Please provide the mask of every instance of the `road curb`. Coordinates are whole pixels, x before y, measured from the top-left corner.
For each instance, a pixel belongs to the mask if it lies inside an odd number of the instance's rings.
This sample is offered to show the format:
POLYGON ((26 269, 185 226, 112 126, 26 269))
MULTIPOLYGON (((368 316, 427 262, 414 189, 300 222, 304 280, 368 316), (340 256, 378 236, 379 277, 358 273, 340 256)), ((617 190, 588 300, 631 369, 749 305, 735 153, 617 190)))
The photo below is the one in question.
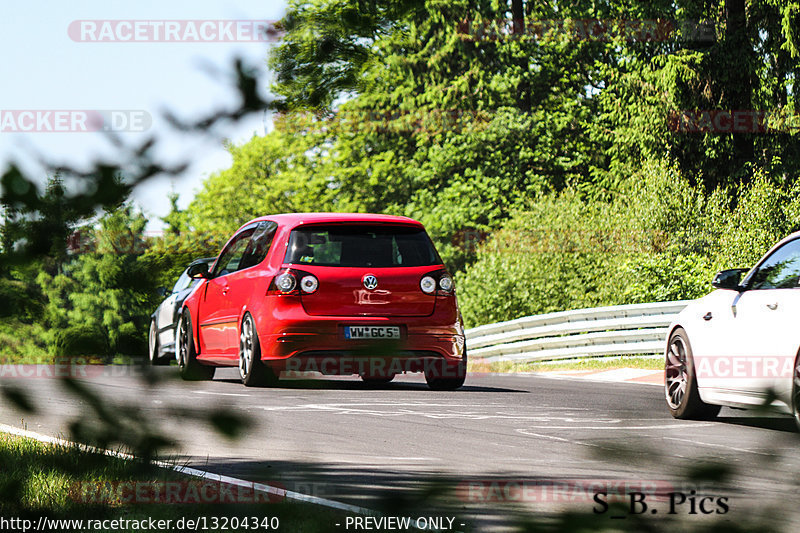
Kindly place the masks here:
POLYGON ((616 383, 633 383, 663 386, 664 380, 664 370, 652 370, 628 368, 621 368, 621 369, 586 371, 562 371, 540 372, 536 373, 536 375, 548 377, 554 377, 568 379, 576 379, 603 382, 616 383))
POLYGON ((476 374, 496 376, 500 377, 527 376, 533 376, 557 379, 580 380, 610 383, 630 383, 663 386, 664 382, 664 371, 626 368, 607 370, 563 370, 528 372, 469 372, 467 378, 469 383, 469 377, 476 374))

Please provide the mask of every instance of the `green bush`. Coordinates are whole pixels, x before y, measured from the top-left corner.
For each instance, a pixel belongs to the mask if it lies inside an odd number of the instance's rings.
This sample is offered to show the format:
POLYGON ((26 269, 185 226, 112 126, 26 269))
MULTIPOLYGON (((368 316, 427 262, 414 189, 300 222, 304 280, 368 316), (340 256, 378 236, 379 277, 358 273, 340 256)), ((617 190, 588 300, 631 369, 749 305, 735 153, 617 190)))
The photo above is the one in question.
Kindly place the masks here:
POLYGON ((58 358, 81 356, 106 356, 109 352, 108 334, 102 329, 96 326, 88 325, 71 325, 64 329, 56 331, 53 336, 53 340, 50 345, 50 350, 52 355, 58 358))
POLYGON ((0 308, 0 317, 18 317, 28 315, 31 309, 31 296, 29 288, 24 282, 17 280, 0 277, 0 300, 3 304, 0 308))
POLYGON ((706 194, 670 166, 662 163, 645 166, 611 202, 589 200, 570 190, 537 199, 526 211, 518 213, 479 246, 477 261, 457 276, 462 312, 468 327, 542 313, 585 307, 698 298, 709 292, 712 275, 723 268, 750 267, 776 242, 800 225, 800 184, 790 180, 774 180, 759 172, 750 184, 737 190, 722 189, 706 194))
POLYGON ((35 263, 26 267, 9 268, 4 275, 0 275, 0 301, 2 305, 0 309, 0 318, 13 317, 28 323, 35 321, 41 317, 43 298, 36 284, 32 282, 40 268, 40 264, 35 263))
POLYGON ((669 252, 660 254, 648 255, 628 264, 628 278, 630 282, 622 294, 621 300, 613 303, 642 303, 699 298, 707 293, 710 288, 709 282, 711 269, 709 259, 698 254, 684 255, 674 252, 669 252))
POLYGON ((566 192, 556 196, 548 196, 533 204, 529 211, 518 213, 499 231, 493 234, 478 248, 478 260, 457 276, 460 303, 465 321, 470 326, 572 308, 602 305, 616 299, 613 293, 613 283, 620 283, 626 275, 627 254, 636 252, 625 248, 636 246, 628 234, 619 234, 617 216, 605 203, 583 201, 574 192, 566 192))
POLYGON ((43 325, 36 323, 30 324, 14 318, 5 318, 0 321, 0 364, 10 364, 25 363, 29 364, 50 362, 52 360, 47 349, 47 335, 43 325))
POLYGON ((737 195, 736 207, 730 208, 724 199, 718 198, 713 211, 718 226, 721 227, 719 245, 720 253, 715 256, 715 266, 719 268, 753 267, 757 260, 779 240, 800 228, 800 184, 795 180, 773 180, 764 173, 758 173, 754 181, 737 195))

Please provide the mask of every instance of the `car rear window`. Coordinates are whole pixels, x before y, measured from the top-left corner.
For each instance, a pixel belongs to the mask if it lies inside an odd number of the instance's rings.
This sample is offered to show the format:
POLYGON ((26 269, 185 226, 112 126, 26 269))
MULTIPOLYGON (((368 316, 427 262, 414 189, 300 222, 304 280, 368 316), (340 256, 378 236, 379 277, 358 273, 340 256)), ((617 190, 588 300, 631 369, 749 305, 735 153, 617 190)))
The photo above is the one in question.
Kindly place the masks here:
POLYGON ((424 230, 411 226, 373 225, 345 225, 303 226, 292 231, 284 262, 290 264, 303 264, 325 266, 356 267, 392 267, 440 265, 441 261, 430 239, 424 230))

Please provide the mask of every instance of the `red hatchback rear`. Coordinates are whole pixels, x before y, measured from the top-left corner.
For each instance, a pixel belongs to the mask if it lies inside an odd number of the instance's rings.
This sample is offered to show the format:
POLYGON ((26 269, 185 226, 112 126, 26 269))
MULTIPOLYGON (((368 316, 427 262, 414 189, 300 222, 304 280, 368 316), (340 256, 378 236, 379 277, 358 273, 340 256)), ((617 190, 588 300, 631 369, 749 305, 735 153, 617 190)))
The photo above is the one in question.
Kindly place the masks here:
POLYGON ((243 225, 227 243, 210 270, 198 265, 189 275, 202 280, 186 300, 176 330, 176 356, 184 379, 211 379, 215 366, 238 366, 245 385, 275 385, 281 371, 360 375, 366 382, 385 383, 404 372, 423 372, 431 389, 453 390, 463 385, 466 367, 464 332, 452 282, 422 224, 409 218, 384 215, 315 213, 311 214, 286 214, 260 218, 243 225))

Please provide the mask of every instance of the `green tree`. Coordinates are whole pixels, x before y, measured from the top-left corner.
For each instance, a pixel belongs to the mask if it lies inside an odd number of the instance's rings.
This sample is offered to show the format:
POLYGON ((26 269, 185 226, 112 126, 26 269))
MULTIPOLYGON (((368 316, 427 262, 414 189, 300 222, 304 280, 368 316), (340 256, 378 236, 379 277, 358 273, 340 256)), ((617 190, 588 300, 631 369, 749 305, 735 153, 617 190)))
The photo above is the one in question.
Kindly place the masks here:
MULTIPOLYGON (((521 2, 512 6, 488 2, 381 3, 316 1, 291 3, 285 26, 287 33, 284 43, 276 48, 270 62, 279 74, 273 90, 283 97, 280 104, 290 110, 311 109, 332 120, 318 123, 330 133, 324 146, 331 164, 326 169, 338 197, 366 210, 414 215, 428 225, 452 268, 461 268, 469 258, 456 240, 464 230, 493 228, 529 197, 573 184, 591 182, 606 158, 603 147, 590 139, 583 125, 595 115, 595 102, 586 91, 603 49, 595 43, 493 33, 521 2), (347 15, 355 10, 370 14, 362 19, 347 15)), ((529 18, 568 18, 587 14, 584 6, 552 8, 528 3, 523 7, 529 18)))
MULTIPOLYGON (((748 109, 776 110, 785 115, 795 108, 797 2, 719 0, 574 2, 566 4, 545 4, 521 1, 391 2, 318 0, 291 2, 284 23, 286 38, 274 49, 269 61, 278 74, 273 89, 285 114, 274 132, 232 149, 234 167, 211 178, 190 209, 194 229, 225 236, 250 217, 277 211, 317 210, 366 211, 405 214, 424 221, 451 270, 464 270, 475 260, 475 239, 504 227, 512 217, 538 203, 545 205, 566 190, 579 202, 598 201, 597 212, 624 204, 640 178, 659 191, 663 180, 677 172, 680 184, 662 190, 680 200, 688 193, 698 205, 734 203, 754 175, 780 176, 785 184, 798 178, 797 133, 688 133, 675 131, 674 117, 682 111, 748 109)), ((697 274, 710 266, 706 257, 697 271, 665 270, 654 277, 686 274, 689 279, 658 295, 697 294, 697 274)), ((644 286, 628 298, 638 300, 656 293, 644 286)), ((670 223, 656 228, 680 231, 682 226, 670 223)), ((684 252, 681 246, 671 252, 675 258, 684 252)))
POLYGON ((276 118, 274 130, 265 136, 253 138, 241 146, 228 146, 234 161, 232 167, 210 176, 187 210, 188 223, 197 234, 224 241, 242 224, 255 217, 283 212, 324 211, 350 211, 355 207, 338 197, 336 186, 328 172, 327 132, 317 126, 312 116, 296 115, 276 118))
POLYGON ((58 356, 123 354, 140 355, 146 351, 145 341, 149 315, 158 303, 155 288, 155 273, 142 258, 147 245, 143 234, 147 219, 126 202, 115 209, 106 211, 95 227, 89 230, 94 248, 72 258, 55 276, 41 271, 37 280, 46 299, 43 319, 49 330, 48 343, 53 354, 58 356))
POLYGON ((4 195, 2 199, 3 218, 2 233, 2 249, 3 259, 0 263, 7 269, 14 263, 20 263, 22 258, 20 248, 42 258, 42 262, 38 266, 52 273, 56 272, 66 259, 67 242, 74 229, 83 216, 79 209, 75 207, 66 191, 60 173, 56 172, 47 179, 44 192, 40 193, 35 187, 26 184, 20 177, 11 172, 4 177, 4 187, 16 188, 20 195, 4 195))
POLYGON ((179 194, 174 191, 171 191, 168 196, 170 203, 170 210, 168 214, 161 218, 162 222, 166 225, 165 234, 170 236, 177 237, 181 236, 189 231, 187 216, 187 213, 178 207, 179 194))
MULTIPOLYGON (((800 145, 796 120, 798 110, 795 86, 799 68, 797 27, 800 22, 800 3, 793 1, 777 2, 773 0, 719 0, 682 2, 660 13, 671 13, 679 23, 669 39, 660 43, 620 42, 614 61, 606 64, 600 91, 596 95, 601 111, 593 137, 607 139, 611 157, 610 178, 616 182, 632 174, 646 159, 666 157, 677 161, 682 171, 711 193, 716 187, 748 182, 761 168, 776 175, 796 176, 800 155, 800 145), (719 111, 765 112, 768 131, 755 131, 745 124, 731 132, 716 131, 708 121, 719 111), (682 112, 693 118, 686 128, 690 131, 680 131, 682 112)), ((637 3, 638 9, 631 18, 656 16, 663 6, 637 3)), ((726 189, 733 194, 738 188, 726 189)))

